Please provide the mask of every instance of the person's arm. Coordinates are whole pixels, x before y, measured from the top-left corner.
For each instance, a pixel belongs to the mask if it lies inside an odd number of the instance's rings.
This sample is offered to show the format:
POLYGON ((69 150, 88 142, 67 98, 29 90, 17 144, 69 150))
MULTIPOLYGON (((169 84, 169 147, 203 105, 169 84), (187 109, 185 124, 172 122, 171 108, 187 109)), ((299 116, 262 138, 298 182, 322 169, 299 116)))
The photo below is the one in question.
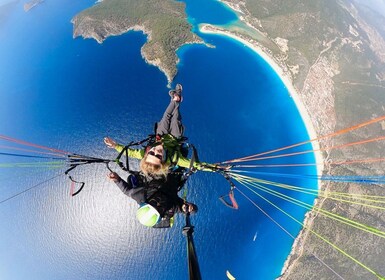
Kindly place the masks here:
POLYGON ((173 209, 174 214, 179 213, 183 213, 183 212, 182 208, 185 202, 183 199, 178 196, 177 199, 177 200, 173 209))
MULTIPOLYGON (((115 149, 118 153, 122 152, 125 147, 124 145, 118 143, 111 138, 107 137, 104 138, 104 143, 105 143, 107 147, 115 149)), ((139 159, 141 159, 144 157, 144 153, 145 153, 144 149, 132 149, 128 148, 127 151, 128 157, 139 159)))
MULTIPOLYGON (((206 163, 204 162, 199 162, 195 161, 193 164, 193 167, 198 170, 211 172, 215 171, 216 167, 215 165, 206 163)), ((191 160, 187 158, 180 155, 176 164, 181 167, 188 168, 190 168, 190 164, 191 160)))
MULTIPOLYGON (((143 149, 132 149, 128 148, 127 151, 128 157, 139 159, 142 159, 144 156, 145 150, 143 149)), ((116 151, 120 153, 125 147, 125 146, 120 144, 116 144, 115 149, 116 151)), ((122 154, 125 155, 125 153, 122 154)))
POLYGON ((112 180, 119 188, 125 195, 130 196, 131 196, 131 192, 132 186, 121 178, 117 173, 111 172, 108 176, 108 178, 112 180))

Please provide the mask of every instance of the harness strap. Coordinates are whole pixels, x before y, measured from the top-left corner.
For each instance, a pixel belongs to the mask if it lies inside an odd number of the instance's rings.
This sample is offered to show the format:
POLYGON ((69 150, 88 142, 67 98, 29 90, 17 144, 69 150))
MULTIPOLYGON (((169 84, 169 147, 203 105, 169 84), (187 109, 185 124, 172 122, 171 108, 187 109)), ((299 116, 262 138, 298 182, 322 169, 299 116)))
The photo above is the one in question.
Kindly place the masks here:
MULTIPOLYGON (((181 150, 182 145, 186 143, 189 145, 191 145, 186 142, 188 138, 183 136, 181 138, 175 139, 177 143, 176 149, 174 150, 172 154, 170 153, 166 150, 166 155, 165 159, 166 161, 168 157, 170 161, 170 167, 174 167, 177 166, 177 162, 179 161, 180 154, 182 154, 182 148, 181 150)), ((156 135, 156 139, 158 140, 162 140, 161 139, 159 135, 156 135)), ((157 143, 153 143, 152 146, 158 145, 157 143)))
POLYGON ((197 151, 194 145, 190 144, 188 145, 189 147, 187 148, 191 148, 192 152, 192 156, 191 157, 189 166, 188 170, 189 171, 184 173, 183 178, 186 179, 192 174, 195 173, 194 163, 198 161, 199 161, 197 151))
POLYGON ((72 176, 69 175, 69 178, 72 182, 70 194, 72 196, 74 196, 80 193, 84 187, 85 186, 85 182, 79 182, 73 179, 72 176), (74 185, 75 183, 80 184, 81 184, 80 188, 75 192, 74 191, 74 185))
MULTIPOLYGON (((188 171, 183 172, 182 179, 182 180, 186 181, 188 178, 190 176, 197 171, 196 170, 194 167, 194 163, 197 161, 199 161, 197 151, 194 145, 190 144, 188 144, 188 148, 192 150, 192 154, 190 162, 188 171)), ((187 190, 188 192, 187 186, 184 186, 184 190, 183 195, 182 197, 185 202, 187 198, 187 190)))
POLYGON ((128 152, 128 148, 135 146, 141 145, 146 142, 151 142, 156 136, 152 134, 153 135, 150 135, 146 138, 142 140, 136 142, 132 141, 124 147, 115 160, 115 161, 122 169, 122 170, 130 172, 129 165, 128 152), (126 157, 125 162, 126 166, 123 165, 120 160, 124 152, 126 157))

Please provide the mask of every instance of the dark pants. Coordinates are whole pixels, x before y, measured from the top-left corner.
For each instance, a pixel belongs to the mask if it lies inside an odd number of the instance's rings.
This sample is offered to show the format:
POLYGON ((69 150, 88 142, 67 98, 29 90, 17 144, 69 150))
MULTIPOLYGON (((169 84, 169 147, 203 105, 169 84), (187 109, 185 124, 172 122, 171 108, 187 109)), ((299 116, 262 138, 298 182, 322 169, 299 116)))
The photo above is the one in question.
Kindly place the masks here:
POLYGON ((182 124, 182 118, 179 110, 180 102, 176 102, 172 100, 171 100, 170 104, 169 104, 164 113, 163 117, 157 125, 156 134, 162 135, 166 134, 170 134, 176 138, 181 138, 183 135, 184 128, 182 124))

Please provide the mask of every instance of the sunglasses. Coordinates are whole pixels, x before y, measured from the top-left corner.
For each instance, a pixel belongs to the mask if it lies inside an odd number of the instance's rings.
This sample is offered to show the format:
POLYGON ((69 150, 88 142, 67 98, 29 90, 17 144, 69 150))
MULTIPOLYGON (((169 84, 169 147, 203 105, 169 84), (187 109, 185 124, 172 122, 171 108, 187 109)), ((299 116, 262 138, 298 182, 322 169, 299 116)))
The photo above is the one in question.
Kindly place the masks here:
POLYGON ((164 159, 162 158, 164 157, 160 154, 155 154, 155 152, 154 151, 150 151, 149 150, 148 155, 151 155, 159 159, 160 160, 164 159))

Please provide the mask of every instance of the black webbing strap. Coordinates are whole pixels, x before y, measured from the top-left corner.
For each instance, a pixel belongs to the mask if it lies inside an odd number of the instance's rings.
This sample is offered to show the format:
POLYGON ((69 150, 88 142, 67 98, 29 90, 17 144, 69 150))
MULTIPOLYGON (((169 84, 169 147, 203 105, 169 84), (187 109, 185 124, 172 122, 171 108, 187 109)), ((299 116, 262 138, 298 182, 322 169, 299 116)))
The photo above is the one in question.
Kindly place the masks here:
POLYGON ((72 187, 71 190, 71 196, 75 196, 81 192, 85 185, 85 182, 80 182, 76 181, 72 178, 73 177, 69 175, 69 179, 74 183, 81 184, 80 188, 75 192, 74 193, 72 187))
POLYGON ((192 152, 192 156, 191 157, 188 171, 183 173, 183 179, 185 180, 191 175, 196 172, 196 168, 195 170, 194 165, 195 162, 199 162, 198 154, 196 149, 194 145, 190 144, 188 144, 189 148, 191 148, 192 152))
POLYGON ((111 160, 99 158, 84 156, 76 154, 70 154, 72 155, 68 155, 69 163, 70 161, 70 166, 65 172, 65 173, 72 182, 73 183, 71 189, 71 196, 74 196, 80 193, 84 187, 85 186, 85 182, 81 182, 74 180, 72 176, 68 174, 77 167, 81 165, 84 165, 94 163, 107 163, 111 161, 111 160), (77 184, 81 184, 80 188, 75 192, 73 192, 75 182, 77 184))
POLYGON ((129 171, 130 169, 129 167, 128 150, 130 147, 135 146, 141 145, 146 142, 151 142, 155 137, 155 135, 149 135, 148 137, 142 140, 135 142, 133 141, 127 144, 118 155, 115 161, 124 171, 129 171), (125 154, 126 159, 125 160, 125 167, 123 164, 120 160, 123 154, 125 154))

